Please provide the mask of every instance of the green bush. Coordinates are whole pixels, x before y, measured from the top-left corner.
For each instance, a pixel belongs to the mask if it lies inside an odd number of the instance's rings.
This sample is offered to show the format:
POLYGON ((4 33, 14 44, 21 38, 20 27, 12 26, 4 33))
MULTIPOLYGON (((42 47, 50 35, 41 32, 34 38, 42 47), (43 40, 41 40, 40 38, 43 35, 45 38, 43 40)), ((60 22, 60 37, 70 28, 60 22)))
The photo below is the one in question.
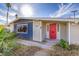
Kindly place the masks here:
POLYGON ((69 46, 68 42, 63 39, 62 38, 59 42, 59 44, 62 48, 67 49, 69 48, 69 46))
POLYGON ((4 55, 10 55, 11 54, 11 50, 15 47, 16 47, 16 42, 15 33, 6 32, 4 29, 0 31, 0 53, 2 53, 4 55))

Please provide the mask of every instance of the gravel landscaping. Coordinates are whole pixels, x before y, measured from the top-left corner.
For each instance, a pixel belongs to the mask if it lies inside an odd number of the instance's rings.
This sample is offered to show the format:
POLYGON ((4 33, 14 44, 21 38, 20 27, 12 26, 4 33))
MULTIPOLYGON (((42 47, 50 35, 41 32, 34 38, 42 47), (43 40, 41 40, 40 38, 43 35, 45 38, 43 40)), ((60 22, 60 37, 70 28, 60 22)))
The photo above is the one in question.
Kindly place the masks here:
POLYGON ((42 50, 41 48, 34 46, 27 46, 21 45, 21 46, 13 50, 13 54, 16 56, 33 56, 37 51, 42 50))
POLYGON ((48 54, 51 56, 79 56, 79 46, 77 45, 70 45, 69 49, 64 49, 58 45, 53 46, 55 47, 51 47, 55 49, 49 51, 48 54))
POLYGON ((50 49, 44 49, 34 46, 29 46, 19 45, 21 46, 13 50, 13 54, 16 56, 79 56, 79 46, 77 45, 70 45, 70 48, 68 49, 64 49, 58 45, 56 45, 50 48, 52 49, 48 50, 50 49))

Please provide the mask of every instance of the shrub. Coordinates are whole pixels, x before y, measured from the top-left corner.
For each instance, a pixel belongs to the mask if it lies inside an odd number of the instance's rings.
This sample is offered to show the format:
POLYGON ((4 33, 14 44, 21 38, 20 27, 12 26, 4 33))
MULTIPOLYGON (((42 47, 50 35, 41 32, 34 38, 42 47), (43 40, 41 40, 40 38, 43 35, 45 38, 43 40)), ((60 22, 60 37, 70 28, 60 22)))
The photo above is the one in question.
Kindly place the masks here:
POLYGON ((15 33, 6 32, 3 28, 0 32, 0 53, 2 53, 4 55, 10 55, 11 54, 11 50, 16 46, 15 35, 15 33))
POLYGON ((62 38, 59 42, 59 44, 62 48, 67 49, 69 48, 68 42, 63 39, 62 38))

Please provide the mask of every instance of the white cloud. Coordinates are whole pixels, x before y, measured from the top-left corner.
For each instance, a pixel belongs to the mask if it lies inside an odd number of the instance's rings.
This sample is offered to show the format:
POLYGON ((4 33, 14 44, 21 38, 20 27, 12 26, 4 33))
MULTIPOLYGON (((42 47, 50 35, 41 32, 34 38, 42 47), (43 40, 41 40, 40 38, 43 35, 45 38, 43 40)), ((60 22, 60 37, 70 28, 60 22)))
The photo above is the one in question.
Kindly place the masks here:
POLYGON ((69 7, 73 4, 68 4, 66 7, 61 10, 60 11, 56 16, 56 17, 60 17, 68 13, 70 11, 69 7))
POLYGON ((1 8, 0 11, 1 13, 5 13, 4 12, 1 8))
POLYGON ((49 17, 60 17, 70 12, 71 9, 70 8, 72 5, 72 3, 71 3, 67 5, 61 4, 61 8, 59 4, 59 10, 58 10, 51 16, 49 17))
POLYGON ((17 10, 18 10, 18 4, 12 3, 14 4, 11 4, 12 9, 17 10))
POLYGON ((0 15, 0 19, 4 21, 6 21, 6 17, 0 15))
POLYGON ((56 17, 61 11, 62 13, 63 8, 64 10, 65 5, 62 3, 57 6, 59 6, 59 10, 58 10, 49 17, 56 17))
MULTIPOLYGON (((17 9, 17 5, 15 5, 13 6, 12 4, 12 8, 9 12, 8 22, 11 22, 16 19, 15 18, 16 12, 18 14, 18 12, 16 11, 20 11, 18 10, 17 9)), ((0 10, 0 24, 2 24, 6 23, 6 19, 7 17, 6 16, 7 10, 1 9, 0 10), (2 21, 3 21, 3 22, 2 23, 2 21)))
POLYGON ((2 22, 0 22, 1 25, 4 25, 4 23, 2 22))
MULTIPOLYGON (((7 17, 5 16, 1 16, 0 14, 0 23, 1 23, 5 24, 7 20, 7 17), (3 22, 2 23, 2 21, 3 21, 3 22)), ((8 21, 9 23, 13 21, 14 19, 15 21, 15 17, 11 16, 8 18, 8 21)))
POLYGON ((12 3, 11 5, 11 9, 18 14, 19 13, 20 5, 22 4, 12 3))
POLYGON ((6 11, 1 9, 0 10, 0 16, 1 14, 5 15, 6 13, 6 11))
POLYGON ((27 17, 32 17, 34 13, 33 12, 33 8, 29 5, 25 4, 20 7, 21 8, 20 11, 22 15, 20 16, 27 17))
MULTIPOLYGON (((6 10, 5 10, 0 9, 1 15, 2 13, 5 17, 7 12, 6 10)), ((16 12, 10 11, 9 12, 9 16, 15 16, 16 12)))
POLYGON ((15 16, 17 14, 14 12, 9 12, 9 16, 15 16))

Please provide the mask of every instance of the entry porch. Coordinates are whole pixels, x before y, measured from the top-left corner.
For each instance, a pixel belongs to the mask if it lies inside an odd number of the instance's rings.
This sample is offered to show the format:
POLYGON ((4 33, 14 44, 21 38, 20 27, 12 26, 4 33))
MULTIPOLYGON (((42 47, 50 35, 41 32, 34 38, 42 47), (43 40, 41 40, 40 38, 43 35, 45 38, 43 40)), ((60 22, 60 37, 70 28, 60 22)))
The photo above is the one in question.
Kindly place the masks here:
POLYGON ((48 40, 56 43, 61 39, 67 40, 69 43, 69 30, 68 26, 69 28, 69 23, 68 22, 58 21, 33 21, 33 40, 35 41, 39 41, 40 42, 48 40))

